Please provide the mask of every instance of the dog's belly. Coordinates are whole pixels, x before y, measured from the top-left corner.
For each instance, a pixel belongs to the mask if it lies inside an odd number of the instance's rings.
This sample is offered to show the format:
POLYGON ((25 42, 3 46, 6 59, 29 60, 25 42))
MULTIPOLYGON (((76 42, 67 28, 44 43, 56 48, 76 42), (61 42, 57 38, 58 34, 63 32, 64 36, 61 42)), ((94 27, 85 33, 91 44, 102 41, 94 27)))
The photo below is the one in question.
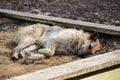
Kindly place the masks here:
POLYGON ((55 35, 59 33, 59 31, 63 28, 57 27, 50 27, 46 29, 43 35, 40 39, 40 44, 41 42, 44 47, 45 45, 50 43, 50 39, 55 35))

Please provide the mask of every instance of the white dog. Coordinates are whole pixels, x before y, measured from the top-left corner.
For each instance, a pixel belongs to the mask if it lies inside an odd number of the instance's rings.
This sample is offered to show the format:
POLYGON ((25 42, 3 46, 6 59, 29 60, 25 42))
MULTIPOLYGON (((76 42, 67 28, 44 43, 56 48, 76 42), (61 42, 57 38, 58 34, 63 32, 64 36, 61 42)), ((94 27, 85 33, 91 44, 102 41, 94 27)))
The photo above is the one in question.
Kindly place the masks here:
POLYGON ((51 27, 47 25, 39 24, 33 24, 35 25, 28 26, 21 28, 15 36, 13 40, 17 45, 14 49, 13 52, 13 58, 17 59, 25 57, 25 55, 31 51, 36 51, 36 53, 29 56, 27 57, 30 59, 39 59, 47 57, 50 57, 56 54, 73 54, 84 57, 84 55, 91 53, 93 53, 93 55, 96 51, 101 50, 102 47, 98 39, 95 41, 91 41, 90 38, 91 37, 90 33, 85 32, 82 30, 70 29, 66 29, 56 26, 51 27))

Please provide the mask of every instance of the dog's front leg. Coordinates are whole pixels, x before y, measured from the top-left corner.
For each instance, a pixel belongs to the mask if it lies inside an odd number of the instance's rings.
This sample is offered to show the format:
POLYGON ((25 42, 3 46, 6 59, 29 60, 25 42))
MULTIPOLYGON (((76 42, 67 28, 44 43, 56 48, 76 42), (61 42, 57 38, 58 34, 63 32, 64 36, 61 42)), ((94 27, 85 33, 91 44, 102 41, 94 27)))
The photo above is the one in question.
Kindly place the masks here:
POLYGON ((48 41, 47 39, 47 43, 45 44, 45 48, 41 49, 40 49, 37 51, 41 54, 43 54, 48 57, 52 57, 54 55, 56 46, 56 41, 55 37, 51 37, 48 41))
POLYGON ((36 45, 32 45, 22 50, 19 55, 22 57, 20 58, 24 58, 27 53, 31 51, 34 51, 38 49, 38 46, 36 45))
MULTIPOLYGON (((27 63, 30 63, 32 61, 42 59, 46 57, 44 54, 34 53, 36 54, 28 54, 30 55, 26 58, 25 63, 27 60, 27 63)), ((38 47, 37 45, 31 45, 30 47, 26 48, 20 52, 21 57, 25 57, 26 54, 31 51, 34 51, 39 48, 38 47)))
POLYGON ((53 38, 51 38, 48 40, 47 41, 46 45, 45 43, 45 48, 41 49, 38 50, 38 53, 34 54, 31 54, 29 57, 28 55, 27 61, 29 62, 30 60, 30 63, 32 59, 32 61, 36 60, 41 59, 48 57, 50 57, 54 55, 56 45, 56 41, 55 38, 51 37, 53 38))

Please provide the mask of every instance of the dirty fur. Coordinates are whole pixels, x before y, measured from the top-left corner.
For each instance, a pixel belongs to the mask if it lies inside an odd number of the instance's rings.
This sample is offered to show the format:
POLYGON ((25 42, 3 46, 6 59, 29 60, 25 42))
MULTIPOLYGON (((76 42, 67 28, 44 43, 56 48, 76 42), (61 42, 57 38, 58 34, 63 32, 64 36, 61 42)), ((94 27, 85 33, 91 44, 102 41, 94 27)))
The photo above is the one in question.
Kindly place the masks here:
POLYGON ((93 52, 94 54, 97 51, 101 49, 101 45, 99 41, 100 40, 92 41, 90 40, 91 34, 83 31, 84 30, 69 29, 65 29, 58 26, 53 26, 51 27, 47 25, 41 24, 35 24, 33 25, 24 27, 19 30, 15 36, 13 40, 17 45, 14 49, 13 52, 13 56, 16 60, 17 59, 25 57, 25 55, 31 51, 36 51, 36 53, 29 56, 28 57, 29 59, 33 59, 37 58, 34 56, 39 55, 40 58, 50 57, 56 54, 76 54, 74 55, 88 54, 93 52))

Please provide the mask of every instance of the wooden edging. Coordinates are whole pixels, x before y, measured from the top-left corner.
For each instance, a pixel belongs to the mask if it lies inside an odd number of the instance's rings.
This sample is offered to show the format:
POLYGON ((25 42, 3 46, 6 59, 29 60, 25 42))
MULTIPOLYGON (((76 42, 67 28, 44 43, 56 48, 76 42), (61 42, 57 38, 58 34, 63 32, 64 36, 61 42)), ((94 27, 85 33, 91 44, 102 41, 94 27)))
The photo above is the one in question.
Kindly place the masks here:
POLYGON ((0 9, 0 15, 12 18, 15 18, 23 20, 38 22, 46 24, 61 25, 59 26, 67 25, 69 27, 79 28, 82 29, 92 31, 104 33, 116 35, 120 35, 120 27, 111 26, 107 25, 100 24, 88 22, 75 20, 68 19, 55 17, 47 16, 39 15, 28 13, 21 12, 10 10, 0 9))
POLYGON ((8 80, 61 80, 73 77, 80 75, 81 75, 91 72, 105 68, 110 67, 115 65, 120 64, 120 50, 116 50, 111 52, 110 52, 96 56, 93 57, 80 60, 68 63, 58 66, 53 67, 51 68, 45 69, 31 73, 30 73, 16 77, 14 77, 11 79, 8 80))

